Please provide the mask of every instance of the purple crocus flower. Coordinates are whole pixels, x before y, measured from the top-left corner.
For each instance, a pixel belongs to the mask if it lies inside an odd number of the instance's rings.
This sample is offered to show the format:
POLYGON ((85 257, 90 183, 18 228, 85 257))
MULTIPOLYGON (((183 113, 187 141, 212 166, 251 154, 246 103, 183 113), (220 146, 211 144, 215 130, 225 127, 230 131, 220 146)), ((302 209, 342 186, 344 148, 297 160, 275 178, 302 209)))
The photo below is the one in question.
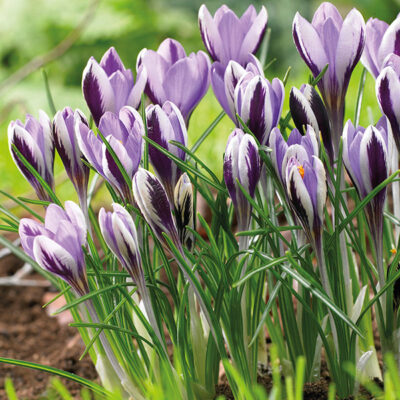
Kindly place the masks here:
MULTIPOLYGON (((346 168, 358 192, 360 199, 363 199, 370 192, 381 183, 388 178, 389 172, 388 143, 390 135, 390 126, 386 117, 382 117, 375 126, 370 126, 365 129, 362 127, 355 128, 350 120, 346 123, 343 133, 343 160, 346 168)), ((372 198, 365 208, 367 218, 376 251, 378 263, 379 280, 381 285, 385 283, 385 275, 381 264, 382 256, 383 212, 386 195, 386 188, 384 188, 372 198)))
POLYGON ((344 20, 335 6, 325 1, 319 7, 315 13, 311 24, 297 12, 293 22, 293 37, 297 49, 311 71, 314 77, 318 76, 327 64, 329 64, 328 70, 318 84, 320 90, 331 119, 332 127, 333 149, 337 157, 339 142, 343 127, 344 109, 344 103, 345 97, 352 72, 360 58, 365 45, 365 25, 362 15, 355 9, 351 10, 344 20))
POLYGON ((366 24, 366 38, 365 47, 361 59, 363 64, 374 77, 376 79, 381 71, 386 57, 392 53, 400 56, 400 13, 390 26, 387 23, 376 18, 370 18, 366 24))
POLYGON ((136 285, 139 293, 142 298, 149 321, 161 341, 161 336, 153 310, 151 303, 150 295, 147 288, 143 271, 136 228, 133 220, 130 214, 119 204, 113 203, 113 212, 106 212, 104 208, 101 208, 99 214, 99 224, 104 239, 108 246, 128 272, 136 285))
POLYGON ((312 85, 307 84, 301 86, 300 90, 294 87, 291 90, 289 98, 289 105, 292 118, 297 128, 303 135, 306 134, 307 126, 310 125, 316 134, 321 134, 325 149, 332 165, 334 158, 331 136, 331 131, 329 118, 326 109, 322 100, 312 85))
POLYGON ((213 18, 204 4, 199 8, 199 26, 203 42, 209 53, 214 61, 219 61, 225 68, 231 59, 243 66, 247 63, 249 53, 255 54, 260 45, 266 30, 268 17, 266 8, 263 6, 258 14, 252 4, 239 19, 234 12, 225 5, 220 6, 213 18))
POLYGON ((50 204, 46 211, 45 220, 44 225, 31 219, 25 218, 21 219, 19 229, 19 233, 21 240, 21 244, 25 252, 37 262, 42 268, 59 277, 69 284, 75 291, 79 295, 83 295, 89 292, 88 282, 87 282, 84 253, 82 247, 86 245, 86 235, 87 229, 84 215, 78 205, 71 201, 65 202, 65 210, 56 204, 50 204))
POLYGON ((135 83, 130 69, 126 69, 115 49, 112 46, 103 56, 99 64, 92 56, 89 60, 83 72, 82 83, 83 94, 96 125, 98 125, 101 117, 106 111, 117 113, 125 106, 130 106, 137 109, 141 100, 141 96, 146 85, 147 75, 145 69, 140 66, 137 70, 136 82, 135 83))
POLYGON ((240 80, 247 72, 251 72, 255 75, 259 75, 264 77, 263 69, 257 58, 253 55, 249 53, 247 64, 243 68, 238 62, 231 60, 226 67, 221 62, 215 61, 211 68, 211 82, 214 93, 221 106, 236 125, 237 122, 235 112, 236 114, 234 99, 234 95, 236 86, 240 80))
POLYGON ((292 130, 286 143, 279 129, 275 128, 272 130, 269 141, 269 145, 272 150, 270 154, 273 166, 284 187, 286 187, 286 171, 288 162, 290 158, 295 157, 301 164, 307 161, 310 164, 312 164, 314 156, 318 156, 319 149, 318 146, 318 141, 314 130, 311 125, 308 125, 305 135, 302 135, 297 128, 292 130))
POLYGON ((130 275, 139 288, 143 289, 145 285, 144 276, 142 268, 136 229, 135 225, 131 216, 120 204, 112 203, 113 212, 106 212, 104 208, 101 208, 99 214, 99 225, 104 239, 110 249, 116 256, 130 275))
POLYGON ((225 182, 230 196, 235 207, 238 223, 238 228, 240 232, 248 229, 250 222, 252 208, 238 184, 238 182, 242 185, 244 190, 252 197, 254 197, 255 189, 259 180, 261 171, 261 163, 256 142, 252 136, 244 133, 241 129, 235 129, 231 134, 228 139, 225 153, 223 173, 225 182))
POLYGON ((9 146, 12 157, 18 168, 34 189, 39 199, 45 201, 51 200, 47 192, 18 157, 12 146, 13 144, 30 164, 53 190, 54 188, 54 177, 53 173, 54 165, 54 141, 51 129, 51 123, 49 118, 44 111, 39 111, 39 120, 28 114, 26 118, 25 124, 18 120, 10 122, 8 129, 8 138, 9 146))
POLYGON ((284 85, 277 77, 270 82, 262 76, 249 71, 239 81, 235 89, 235 106, 236 112, 262 145, 266 144, 271 130, 278 125, 282 110, 284 98, 284 85))
POLYGON ((167 245, 163 233, 167 234, 178 249, 182 251, 182 247, 174 220, 172 215, 170 203, 165 190, 163 186, 156 176, 143 168, 139 168, 133 179, 132 188, 135 201, 142 214, 158 239, 163 245, 167 245))
MULTIPOLYGON (((137 111, 131 107, 123 107, 117 115, 107 111, 101 118, 99 124, 99 129, 114 151, 129 177, 132 178, 138 169, 142 154, 143 148, 143 144, 144 126, 141 117, 137 111)), ((101 175, 116 189, 122 199, 128 202, 132 201, 131 191, 120 170, 100 137, 96 136, 88 126, 81 121, 77 121, 76 126, 76 131, 78 143, 81 150, 89 162, 97 171, 101 175)))
MULTIPOLYGON (((186 157, 186 153, 174 145, 168 142, 173 140, 187 146, 187 132, 185 123, 182 115, 176 105, 169 101, 166 101, 161 108, 159 105, 151 105, 147 107, 146 114, 148 133, 148 137, 180 159, 184 161, 186 157)), ((150 145, 149 150, 150 160, 158 177, 161 181, 166 191, 171 204, 173 204, 174 194, 174 189, 182 173, 174 161, 169 158, 154 147, 150 145)))
POLYGON ((80 122, 88 126, 87 120, 83 113, 78 109, 74 112, 70 107, 66 107, 62 111, 58 111, 55 116, 53 122, 53 130, 55 145, 68 175, 75 188, 79 198, 82 209, 86 208, 87 191, 90 169, 81 161, 83 155, 79 148, 75 132, 76 121, 80 122))
POLYGON ((400 151, 400 103, 399 99, 400 87, 400 57, 394 54, 390 54, 386 59, 384 63, 384 67, 376 80, 376 92, 378 101, 383 114, 389 119, 391 126, 394 140, 396 144, 398 151, 400 151))
POLYGON ((207 92, 210 81, 210 62, 206 53, 202 51, 196 53, 192 53, 188 56, 180 43, 172 39, 167 39, 162 42, 157 51, 143 49, 138 56, 138 64, 139 68, 143 66, 147 72, 147 83, 145 92, 153 103, 161 106, 167 101, 173 102, 179 109, 187 123, 191 114, 194 109, 207 92))

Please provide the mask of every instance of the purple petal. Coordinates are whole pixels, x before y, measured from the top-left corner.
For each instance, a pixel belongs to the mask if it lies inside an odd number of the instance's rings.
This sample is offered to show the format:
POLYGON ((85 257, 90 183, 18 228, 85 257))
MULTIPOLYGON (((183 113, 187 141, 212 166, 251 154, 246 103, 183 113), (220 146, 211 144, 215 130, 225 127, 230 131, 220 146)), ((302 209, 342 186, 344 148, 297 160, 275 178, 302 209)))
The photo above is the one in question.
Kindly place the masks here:
POLYGON ((46 235, 47 232, 43 225, 40 223, 31 219, 24 218, 20 220, 19 228, 18 232, 21 240, 21 245, 23 249, 30 257, 34 258, 33 249, 33 243, 35 238, 40 235, 46 235))
POLYGON ((316 29, 305 19, 298 13, 296 13, 293 23, 293 38, 298 51, 305 62, 310 69, 314 76, 317 76, 328 63, 328 59, 326 55, 325 50, 316 29))
POLYGON ((203 3, 199 10, 199 26, 203 42, 210 55, 214 61, 220 61, 225 65, 225 61, 220 58, 224 51, 223 48, 223 44, 218 30, 217 25, 206 7, 203 3))
POLYGON ((177 41, 173 39, 167 38, 162 42, 157 50, 157 53, 164 58, 168 65, 172 65, 181 59, 186 57, 186 53, 182 45, 177 41))
POLYGON ((104 70, 108 77, 109 77, 114 73, 117 71, 122 71, 126 70, 119 56, 114 47, 111 47, 103 56, 100 62, 100 65, 104 70))
POLYGON ((91 58, 83 72, 82 85, 83 93, 90 111, 97 126, 103 113, 107 111, 115 112, 115 105, 114 92, 107 75, 94 58, 91 58))

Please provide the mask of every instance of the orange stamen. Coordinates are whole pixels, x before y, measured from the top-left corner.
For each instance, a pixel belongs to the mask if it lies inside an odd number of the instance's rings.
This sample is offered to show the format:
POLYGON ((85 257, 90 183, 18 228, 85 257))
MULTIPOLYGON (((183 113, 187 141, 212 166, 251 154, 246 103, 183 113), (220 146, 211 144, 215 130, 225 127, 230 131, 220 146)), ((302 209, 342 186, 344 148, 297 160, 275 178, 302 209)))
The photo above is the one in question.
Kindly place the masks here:
POLYGON ((304 170, 303 165, 302 167, 301 165, 297 167, 302 178, 304 178, 304 170))
POLYGON ((397 249, 393 248, 389 251, 394 255, 397 253, 397 249))

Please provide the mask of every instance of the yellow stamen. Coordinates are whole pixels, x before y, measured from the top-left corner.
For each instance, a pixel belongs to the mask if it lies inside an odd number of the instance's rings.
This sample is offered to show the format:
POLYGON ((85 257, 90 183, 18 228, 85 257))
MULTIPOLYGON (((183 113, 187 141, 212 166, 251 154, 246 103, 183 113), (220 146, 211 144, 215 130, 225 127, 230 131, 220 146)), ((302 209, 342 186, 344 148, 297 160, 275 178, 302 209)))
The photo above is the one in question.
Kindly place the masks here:
POLYGON ((302 165, 300 165, 297 167, 302 178, 304 179, 304 169, 302 165))
POLYGON ((397 253, 397 249, 393 248, 389 251, 394 255, 397 253))

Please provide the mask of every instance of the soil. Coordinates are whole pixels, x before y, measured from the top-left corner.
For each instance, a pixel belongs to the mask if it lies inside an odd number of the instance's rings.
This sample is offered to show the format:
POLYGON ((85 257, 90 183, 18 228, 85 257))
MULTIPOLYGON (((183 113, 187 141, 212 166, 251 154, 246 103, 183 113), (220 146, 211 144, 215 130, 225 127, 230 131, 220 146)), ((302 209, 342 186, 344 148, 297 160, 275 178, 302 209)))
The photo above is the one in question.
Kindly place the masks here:
MULTIPOLYGON (((42 307, 49 295, 49 288, 32 287, 0 286, 0 356, 8 358, 30 361, 55 367, 84 377, 91 380, 96 380, 97 374, 88 356, 81 361, 78 360, 84 348, 77 330, 67 325, 60 325, 60 319, 49 316, 42 307)), ((4 389, 4 377, 10 377, 14 385, 19 399, 47 399, 46 391, 50 380, 52 376, 47 373, 0 363, 0 399, 7 399, 4 389)), ((14 256, 10 256, 0 261, 0 276, 11 276, 22 264, 14 256)), ((60 380, 70 391, 73 397, 78 399, 81 386, 68 380, 62 379, 60 380)), ((33 274, 28 278, 37 279, 42 279, 39 275, 33 274)))

